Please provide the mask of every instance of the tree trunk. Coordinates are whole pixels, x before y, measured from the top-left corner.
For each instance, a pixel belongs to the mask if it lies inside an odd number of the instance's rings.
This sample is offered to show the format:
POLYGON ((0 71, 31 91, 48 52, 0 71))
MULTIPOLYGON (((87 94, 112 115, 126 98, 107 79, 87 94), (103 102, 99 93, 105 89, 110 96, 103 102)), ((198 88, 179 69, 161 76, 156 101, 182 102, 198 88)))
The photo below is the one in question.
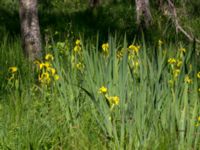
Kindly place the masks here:
POLYGON ((37 2, 37 0, 19 0, 20 4, 19 9, 20 20, 21 28, 22 46, 25 54, 28 58, 30 60, 35 60, 40 55, 41 51, 41 39, 38 15, 37 2))
POLYGON ((143 23, 146 28, 151 24, 152 18, 150 10, 149 1, 150 0, 135 0, 136 6, 137 22, 138 25, 143 25, 143 23))
POLYGON ((89 3, 90 7, 93 8, 98 7, 100 4, 100 0, 90 0, 89 3))

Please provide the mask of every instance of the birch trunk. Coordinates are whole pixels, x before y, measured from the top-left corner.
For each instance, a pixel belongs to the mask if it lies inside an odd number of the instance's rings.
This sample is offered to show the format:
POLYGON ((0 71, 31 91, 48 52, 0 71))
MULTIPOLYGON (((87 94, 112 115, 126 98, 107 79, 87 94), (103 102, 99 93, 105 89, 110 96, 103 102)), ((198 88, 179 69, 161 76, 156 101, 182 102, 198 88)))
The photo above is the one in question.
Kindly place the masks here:
POLYGON ((35 60, 40 55, 41 51, 41 39, 38 15, 37 2, 37 0, 19 0, 20 4, 19 9, 20 20, 21 28, 22 46, 25 54, 28 58, 30 60, 35 60))
POLYGON ((149 1, 150 0, 135 0, 136 6, 137 22, 138 25, 143 25, 143 23, 145 27, 147 27, 151 24, 152 18, 150 10, 149 1))

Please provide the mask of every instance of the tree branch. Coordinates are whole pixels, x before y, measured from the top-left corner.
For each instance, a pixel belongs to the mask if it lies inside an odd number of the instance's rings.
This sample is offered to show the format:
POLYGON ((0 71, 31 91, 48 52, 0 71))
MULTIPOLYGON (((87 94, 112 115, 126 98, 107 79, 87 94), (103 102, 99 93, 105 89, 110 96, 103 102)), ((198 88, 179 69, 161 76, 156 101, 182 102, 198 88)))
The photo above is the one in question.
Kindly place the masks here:
POLYGON ((177 15, 176 9, 172 1, 171 0, 167 0, 168 2, 170 14, 172 17, 172 19, 174 23, 176 28, 176 32, 180 31, 181 32, 189 39, 189 41, 193 42, 194 40, 198 43, 200 43, 200 40, 196 39, 195 38, 192 34, 190 34, 186 31, 185 31, 181 25, 179 23, 177 15))

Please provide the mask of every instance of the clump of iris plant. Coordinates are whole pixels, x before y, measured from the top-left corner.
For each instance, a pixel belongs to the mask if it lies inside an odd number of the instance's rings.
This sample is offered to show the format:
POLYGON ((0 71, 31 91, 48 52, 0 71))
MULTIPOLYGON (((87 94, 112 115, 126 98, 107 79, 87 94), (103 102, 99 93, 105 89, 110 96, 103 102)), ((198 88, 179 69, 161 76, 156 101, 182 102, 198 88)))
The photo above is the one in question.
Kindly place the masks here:
POLYGON ((56 72, 56 69, 53 67, 52 62, 54 59, 53 55, 49 53, 45 55, 45 60, 44 62, 36 61, 35 62, 35 63, 38 67, 38 81, 43 85, 50 85, 51 82, 59 80, 59 76, 56 72))
POLYGON ((119 105, 120 100, 119 96, 110 96, 108 93, 108 89, 104 86, 103 86, 99 88, 99 92, 101 95, 102 93, 111 111, 114 107, 115 106, 119 105))

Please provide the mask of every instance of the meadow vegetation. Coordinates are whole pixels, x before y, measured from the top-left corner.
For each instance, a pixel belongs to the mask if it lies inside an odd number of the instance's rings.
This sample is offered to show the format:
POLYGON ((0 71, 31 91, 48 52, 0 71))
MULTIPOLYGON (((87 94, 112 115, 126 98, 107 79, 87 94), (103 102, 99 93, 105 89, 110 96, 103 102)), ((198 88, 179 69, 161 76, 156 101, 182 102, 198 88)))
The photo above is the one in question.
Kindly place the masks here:
MULTIPOLYGON (((87 8, 86 3, 72 2, 68 13, 63 13, 65 6, 59 5, 54 6, 53 0, 47 8, 41 21, 43 34, 43 53, 40 59, 30 62, 24 57, 18 29, 4 25, 0 26, 0 30, 2 34, 0 45, 0 149, 4 150, 11 149, 49 150, 68 149, 125 149, 129 150, 142 149, 162 150, 167 149, 191 149, 198 150, 200 146, 200 82, 199 49, 197 43, 190 43, 181 35, 173 35, 174 28, 168 30, 163 17, 148 31, 138 36, 135 29, 131 29, 132 24, 127 24, 126 20, 109 20, 109 16, 105 10, 109 8, 106 3, 100 8, 91 12, 87 8), (88 14, 92 15, 95 19, 99 15, 105 15, 103 19, 107 25, 100 27, 97 22, 92 30, 90 22, 84 22, 82 17, 88 14), (68 15, 72 18, 60 18, 56 15, 60 13, 62 17, 68 15), (65 22, 64 19, 70 19, 71 23, 65 22), (110 31, 105 27, 109 27, 113 25, 110 31), (54 23, 52 19, 59 19, 54 23), (47 10, 52 8, 53 11, 47 10)), ((126 13, 134 10, 133 5, 126 9, 127 4, 120 5, 112 4, 113 12, 127 9, 126 13)), ((198 22, 199 16, 192 15, 195 19, 188 23, 198 22)), ((122 14, 134 22, 134 16, 122 14)), ((194 25, 195 34, 198 38, 198 27, 194 25)), ((45 4, 40 6, 42 9, 45 4)), ((159 20, 158 16, 154 18, 159 20)))

